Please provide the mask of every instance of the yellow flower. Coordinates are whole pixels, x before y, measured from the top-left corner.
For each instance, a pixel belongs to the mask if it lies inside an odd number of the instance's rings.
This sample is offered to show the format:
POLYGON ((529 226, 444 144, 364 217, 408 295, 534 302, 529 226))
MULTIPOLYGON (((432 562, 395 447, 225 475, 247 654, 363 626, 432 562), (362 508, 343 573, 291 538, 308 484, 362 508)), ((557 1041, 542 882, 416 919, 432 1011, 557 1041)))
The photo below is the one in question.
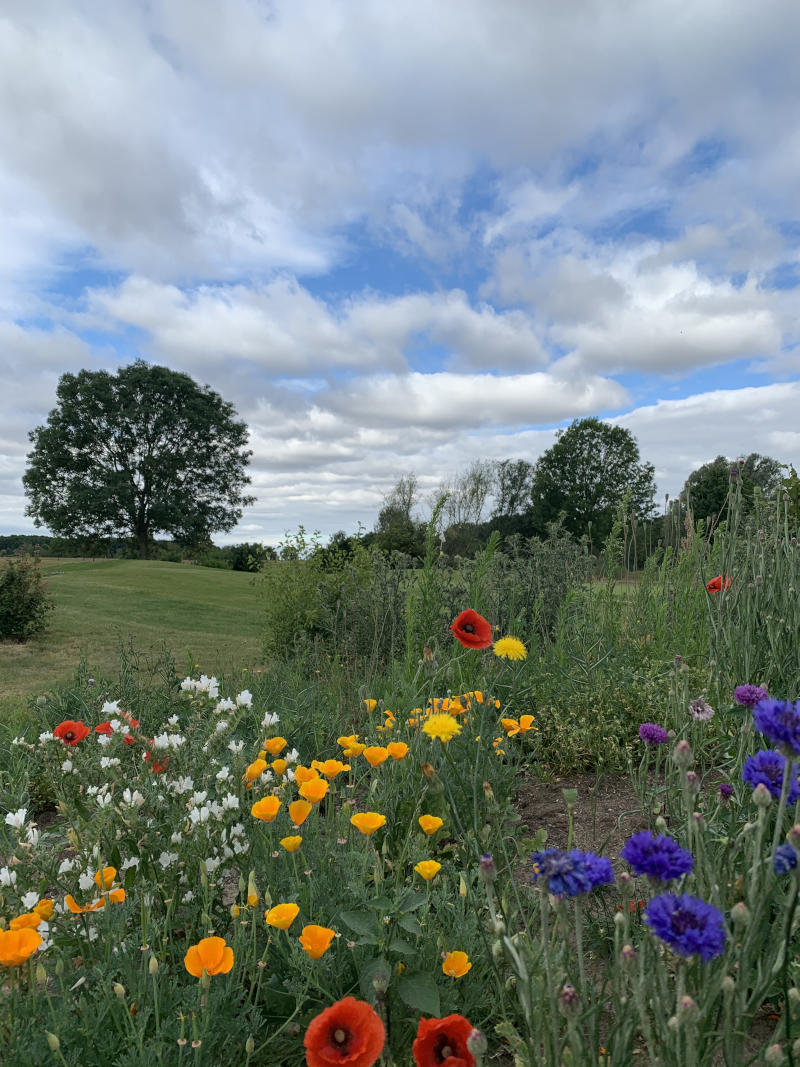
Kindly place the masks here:
POLYGON ((288 807, 288 812, 291 820, 296 826, 300 826, 305 821, 312 809, 312 804, 307 801, 302 799, 290 803, 288 807))
POLYGON ((431 738, 434 738, 446 743, 459 733, 461 732, 461 726, 450 714, 432 714, 425 722, 422 727, 422 731, 431 738))
POLYGON ((102 869, 95 874, 93 880, 98 887, 103 890, 110 890, 117 873, 117 869, 110 866, 102 869))
POLYGON ((350 822, 354 826, 364 835, 369 836, 386 823, 386 819, 385 815, 373 812, 367 812, 365 813, 357 813, 351 816, 350 822))
POLYGON ((50 899, 45 898, 40 900, 33 910, 37 912, 45 921, 49 921, 52 916, 54 909, 54 902, 50 899))
POLYGON ((354 757, 362 754, 366 746, 358 741, 358 735, 355 734, 347 736, 342 736, 337 739, 337 743, 343 748, 343 755, 348 758, 354 757))
POLYGON ((299 786, 309 781, 319 778, 319 774, 317 770, 313 768, 309 768, 299 764, 295 769, 295 779, 299 786))
POLYGON ((375 768, 383 763, 387 759, 389 754, 387 748, 380 746, 371 746, 364 749, 363 755, 371 767, 375 768))
POLYGON ((273 756, 279 756, 283 749, 287 746, 287 742, 285 738, 278 736, 265 741, 264 748, 273 756))
POLYGON ((0 931, 0 964, 6 967, 13 967, 21 965, 35 952, 42 942, 42 937, 35 929, 26 928, 18 930, 0 931))
POLYGON ((414 869, 424 880, 428 881, 435 877, 441 868, 441 864, 434 860, 425 860, 419 862, 415 865, 414 869))
POLYGON ((527 651, 523 642, 517 638, 512 636, 506 636, 497 640, 494 644, 493 649, 495 656, 506 659, 518 661, 524 660, 527 656, 527 651))
POLYGON ((445 975, 456 978, 462 977, 471 969, 472 965, 465 952, 459 950, 449 952, 445 957, 442 964, 442 970, 445 975))
POLYGON ((295 903, 277 904, 265 912, 265 920, 266 924, 281 930, 286 930, 291 926, 299 913, 299 906, 295 903))
POLYGON ((250 871, 248 882, 247 898, 248 906, 252 907, 256 907, 259 899, 255 879, 255 871, 250 871))
POLYGON ((261 821, 270 822, 274 820, 282 803, 278 797, 274 796, 266 796, 254 803, 251 808, 251 815, 261 821))
POLYGON ((533 715, 527 714, 520 716, 519 720, 511 718, 502 718, 501 722, 509 738, 522 733, 537 729, 534 724, 535 720, 533 715))
POLYGON ((312 768, 318 771, 330 780, 335 779, 342 772, 350 770, 350 766, 335 759, 328 759, 324 761, 312 761, 312 768))
POLYGON ((484 699, 482 691, 474 691, 474 697, 477 703, 482 704, 484 699))
POLYGON ((280 841, 281 846, 288 852, 291 853, 295 852, 300 848, 302 841, 302 837, 298 835, 292 835, 284 837, 280 841))
POLYGON ((418 821, 419 825, 424 833, 429 836, 437 832, 443 826, 443 821, 441 818, 427 814, 419 817, 418 821))
POLYGON ((467 709, 461 702, 460 698, 456 697, 451 699, 447 710, 450 714, 455 716, 466 713, 467 709))
POLYGON ((184 959, 186 970, 194 977, 201 978, 204 972, 210 976, 230 973, 234 963, 234 956, 232 948, 228 946, 222 937, 207 937, 189 948, 184 959))
POLYGON ((257 755, 257 758, 266 761, 266 758, 267 754, 266 749, 260 749, 257 755))
POLYGON ((312 924, 304 927, 299 939, 301 945, 309 957, 315 960, 320 958, 328 949, 335 935, 335 930, 312 924))
POLYGON ((318 778, 302 783, 299 789, 300 796, 314 804, 319 803, 325 796, 329 788, 328 782, 318 778))
POLYGON ((281 758, 277 758, 272 761, 270 765, 275 774, 283 776, 285 773, 288 765, 286 760, 281 758))
POLYGON ((366 698, 363 702, 368 712, 372 712, 377 705, 377 700, 370 698, 366 698))
POLYGON ((246 767, 244 778, 249 782, 253 782, 259 778, 267 768, 267 761, 261 758, 258 758, 246 767))
POLYGON ((28 913, 24 913, 10 920, 9 925, 9 930, 36 929, 44 919, 38 912, 34 911, 28 913))
POLYGON ((409 748, 407 744, 403 742, 392 742, 387 745, 387 751, 390 757, 395 760, 402 760, 407 755, 409 748))

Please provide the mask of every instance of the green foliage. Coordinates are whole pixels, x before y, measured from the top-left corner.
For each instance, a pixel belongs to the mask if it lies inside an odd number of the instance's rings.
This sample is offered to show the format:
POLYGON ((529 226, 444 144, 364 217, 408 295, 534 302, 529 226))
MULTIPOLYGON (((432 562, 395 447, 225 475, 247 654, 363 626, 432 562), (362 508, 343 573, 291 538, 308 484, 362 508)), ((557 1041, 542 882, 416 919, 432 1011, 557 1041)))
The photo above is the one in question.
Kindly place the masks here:
POLYGON ((555 444, 542 455, 536 464, 532 490, 532 513, 536 528, 541 530, 564 513, 564 527, 576 537, 589 536, 595 545, 602 544, 610 532, 616 510, 626 493, 630 493, 630 506, 637 516, 646 517, 652 513, 655 489, 653 464, 640 461, 638 445, 631 431, 619 426, 613 426, 596 418, 587 418, 574 421, 568 429, 559 432, 555 444))
POLYGON ((39 560, 36 556, 24 555, 9 561, 0 568, 0 640, 12 639, 21 643, 44 630, 48 613, 53 609, 53 603, 43 584, 39 560))
POLYGON ((242 492, 250 480, 245 473, 250 453, 244 450, 248 427, 235 419, 234 407, 207 387, 200 387, 187 375, 138 360, 113 376, 105 371, 62 375, 57 389, 58 405, 50 414, 46 425, 35 428, 29 435, 34 447, 23 480, 30 501, 27 512, 36 523, 68 537, 107 537, 125 531, 135 540, 141 558, 147 558, 153 534, 162 530, 184 545, 203 545, 213 531, 231 529, 241 516, 243 507, 253 501, 242 492))
POLYGON ((731 460, 721 455, 692 472, 687 479, 681 495, 690 502, 694 520, 704 520, 706 531, 726 517, 726 506, 732 480, 740 487, 743 508, 748 512, 752 507, 756 490, 765 496, 772 496, 780 481, 780 465, 777 460, 754 452, 741 461, 731 460))

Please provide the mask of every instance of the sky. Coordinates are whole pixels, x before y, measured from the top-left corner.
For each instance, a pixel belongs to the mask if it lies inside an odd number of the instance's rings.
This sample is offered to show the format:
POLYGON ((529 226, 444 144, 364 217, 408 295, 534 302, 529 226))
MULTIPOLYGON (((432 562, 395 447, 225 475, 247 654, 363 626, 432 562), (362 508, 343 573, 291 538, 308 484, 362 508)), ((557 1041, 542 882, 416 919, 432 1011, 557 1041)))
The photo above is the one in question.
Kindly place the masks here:
POLYGON ((760 452, 800 467, 800 63, 800 4, 788 0, 402 0, 5 0, 0 8, 0 534, 33 530, 21 482, 32 428, 45 423, 62 373, 117 368, 139 358, 185 372, 220 393, 249 425, 253 504, 223 541, 278 541, 300 524, 324 534, 373 527, 383 499, 400 477, 415 473, 423 501, 477 459, 536 459, 575 418, 596 415, 630 429, 655 470, 659 496, 677 494, 691 470, 716 457, 760 452))

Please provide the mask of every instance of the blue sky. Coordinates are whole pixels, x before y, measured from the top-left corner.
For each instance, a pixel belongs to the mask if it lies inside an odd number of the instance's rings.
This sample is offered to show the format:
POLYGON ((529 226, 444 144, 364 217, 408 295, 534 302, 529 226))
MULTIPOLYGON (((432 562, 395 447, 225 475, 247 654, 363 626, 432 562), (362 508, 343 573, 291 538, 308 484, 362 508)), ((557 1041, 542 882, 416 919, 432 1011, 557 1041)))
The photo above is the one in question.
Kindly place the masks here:
POLYGON ((795 55, 800 9, 794 1, 579 0, 558 6, 546 0, 443 0, 389 5, 383 0, 160 0, 110 5, 99 0, 6 0, 0 20, 0 533, 30 530, 21 483, 30 429, 46 420, 62 373, 119 366, 139 356, 189 373, 233 402, 252 430, 254 504, 226 540, 276 540, 299 524, 328 533, 373 524, 384 496, 401 475, 415 473, 420 485, 419 512, 474 459, 536 458, 572 418, 597 414, 631 428, 656 471, 660 494, 678 492, 690 470, 715 457, 759 451, 800 466, 800 304, 800 207, 800 72, 795 55))

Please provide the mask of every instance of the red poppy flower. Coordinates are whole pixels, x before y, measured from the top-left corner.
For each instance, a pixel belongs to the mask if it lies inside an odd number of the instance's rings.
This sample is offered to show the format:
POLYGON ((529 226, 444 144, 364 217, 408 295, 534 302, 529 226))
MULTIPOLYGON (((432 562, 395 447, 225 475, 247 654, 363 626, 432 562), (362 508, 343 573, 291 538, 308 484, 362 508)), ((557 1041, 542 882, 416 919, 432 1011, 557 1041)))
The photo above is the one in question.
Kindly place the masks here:
POLYGON ((492 643, 492 634, 491 627, 487 620, 472 609, 467 609, 459 614, 453 622, 450 627, 456 638, 464 647, 472 649, 483 649, 489 647, 492 643))
POLYGON ((165 770, 170 761, 170 757, 166 756, 159 760, 152 751, 148 750, 145 754, 145 762, 150 763, 152 771, 155 773, 160 773, 165 770))
POLYGON ((453 1014, 441 1019, 420 1019, 416 1038, 412 1047, 415 1064, 419 1067, 474 1067, 475 1061, 473 1055, 467 1050, 467 1040, 473 1029, 472 1024, 464 1017, 458 1014, 453 1014))
MULTIPOLYGON (((139 720, 134 719, 129 713, 123 712, 122 715, 131 728, 138 728, 140 724, 139 720)), ((136 743, 136 737, 130 733, 124 735, 124 744, 129 745, 136 743)))
POLYGON ((94 731, 95 733, 102 734, 108 736, 112 736, 113 730, 111 726, 110 721, 105 721, 95 726, 94 731))
POLYGON ((88 736, 90 732, 89 728, 81 721, 66 720, 59 724, 53 731, 53 735, 61 740, 66 746, 73 747, 88 736))
POLYGON ((330 1006, 314 1018, 308 1026, 304 1039, 307 1067, 328 1067, 335 1064, 345 1064, 349 1067, 372 1067, 377 1061, 385 1044, 385 1028, 380 1018, 369 1004, 351 997, 346 997, 330 1006))
MULTIPOLYGON (((711 594, 719 593, 723 588, 723 575, 718 575, 709 581, 706 585, 707 591, 711 594)), ((731 580, 726 573, 724 576, 724 587, 727 591, 731 584, 731 580)))

